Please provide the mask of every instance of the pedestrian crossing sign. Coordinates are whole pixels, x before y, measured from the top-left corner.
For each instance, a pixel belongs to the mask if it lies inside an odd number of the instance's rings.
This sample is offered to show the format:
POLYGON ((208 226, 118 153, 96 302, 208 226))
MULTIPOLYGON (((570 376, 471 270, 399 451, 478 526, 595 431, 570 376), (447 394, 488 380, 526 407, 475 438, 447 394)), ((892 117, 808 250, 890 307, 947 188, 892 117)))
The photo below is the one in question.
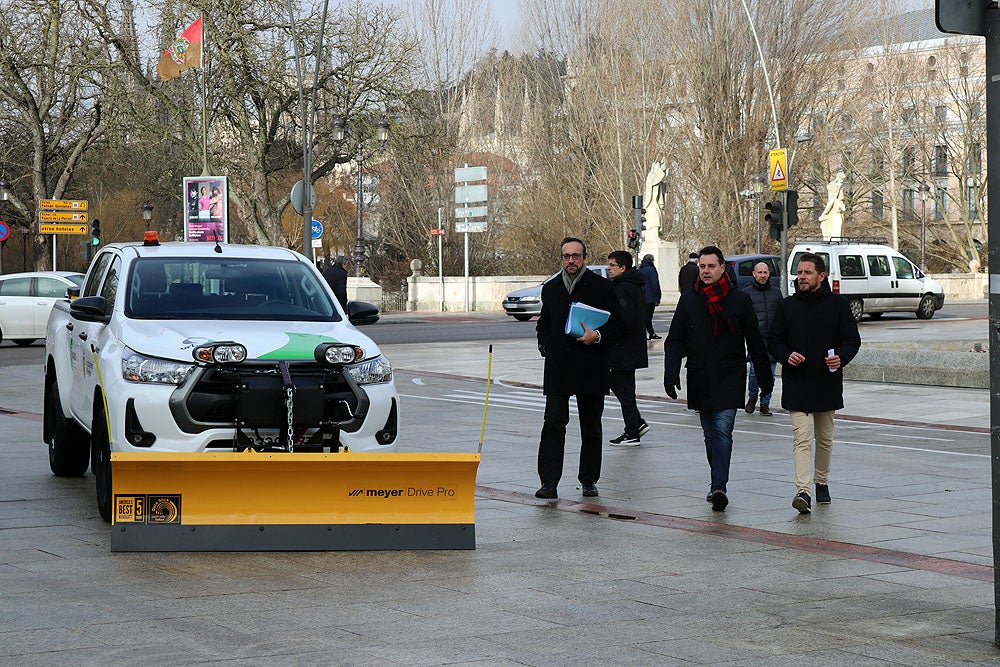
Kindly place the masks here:
POLYGON ((772 192, 787 190, 787 151, 783 148, 770 150, 769 155, 769 160, 770 188, 772 192))

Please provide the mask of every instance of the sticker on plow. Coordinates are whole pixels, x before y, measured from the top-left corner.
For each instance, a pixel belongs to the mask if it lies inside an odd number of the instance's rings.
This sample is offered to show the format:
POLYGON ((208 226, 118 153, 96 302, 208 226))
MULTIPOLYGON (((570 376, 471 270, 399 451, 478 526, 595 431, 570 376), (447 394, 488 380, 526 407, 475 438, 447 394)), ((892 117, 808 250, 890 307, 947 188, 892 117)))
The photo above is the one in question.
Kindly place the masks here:
POLYGON ((181 524, 181 495, 149 495, 115 495, 115 523, 156 524, 181 524))

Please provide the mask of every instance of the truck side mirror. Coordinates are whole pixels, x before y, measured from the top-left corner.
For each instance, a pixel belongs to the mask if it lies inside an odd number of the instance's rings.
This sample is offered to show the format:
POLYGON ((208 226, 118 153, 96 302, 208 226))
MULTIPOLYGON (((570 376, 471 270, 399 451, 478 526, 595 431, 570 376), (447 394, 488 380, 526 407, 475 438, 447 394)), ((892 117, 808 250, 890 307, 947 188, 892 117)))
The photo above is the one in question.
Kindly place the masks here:
POLYGON ((97 296, 90 296, 73 300, 70 304, 70 312, 71 316, 78 320, 90 322, 107 322, 111 318, 105 313, 106 303, 105 297, 97 296))
POLYGON ((380 317, 380 312, 378 308, 370 303, 359 301, 350 301, 347 306, 348 318, 352 325, 359 326, 373 324, 379 321, 380 317))

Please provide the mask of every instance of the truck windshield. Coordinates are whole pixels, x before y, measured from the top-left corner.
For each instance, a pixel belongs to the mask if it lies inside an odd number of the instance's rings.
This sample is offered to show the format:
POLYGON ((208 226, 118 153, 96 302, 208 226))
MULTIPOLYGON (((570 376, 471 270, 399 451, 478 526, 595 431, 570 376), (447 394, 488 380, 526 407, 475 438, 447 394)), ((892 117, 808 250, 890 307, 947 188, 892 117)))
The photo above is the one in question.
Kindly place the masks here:
POLYGON ((132 264, 127 282, 125 316, 137 319, 190 319, 339 321, 341 316, 327 290, 310 268, 300 262, 263 259, 245 259, 139 258, 132 264))

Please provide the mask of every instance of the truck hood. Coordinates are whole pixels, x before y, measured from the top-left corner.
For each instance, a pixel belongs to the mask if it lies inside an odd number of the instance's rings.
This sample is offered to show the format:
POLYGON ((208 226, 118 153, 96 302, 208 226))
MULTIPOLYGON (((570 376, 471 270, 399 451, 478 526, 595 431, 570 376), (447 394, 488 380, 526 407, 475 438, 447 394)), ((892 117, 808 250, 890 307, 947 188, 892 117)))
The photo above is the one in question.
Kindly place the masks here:
POLYGON ((289 322, 229 320, 141 320, 127 319, 122 322, 117 337, 122 344, 144 355, 178 361, 192 361, 193 348, 215 341, 231 341, 241 343, 247 348, 248 359, 289 360, 312 360, 315 346, 324 342, 343 342, 361 346, 365 351, 365 359, 379 355, 377 344, 346 322, 289 322))

